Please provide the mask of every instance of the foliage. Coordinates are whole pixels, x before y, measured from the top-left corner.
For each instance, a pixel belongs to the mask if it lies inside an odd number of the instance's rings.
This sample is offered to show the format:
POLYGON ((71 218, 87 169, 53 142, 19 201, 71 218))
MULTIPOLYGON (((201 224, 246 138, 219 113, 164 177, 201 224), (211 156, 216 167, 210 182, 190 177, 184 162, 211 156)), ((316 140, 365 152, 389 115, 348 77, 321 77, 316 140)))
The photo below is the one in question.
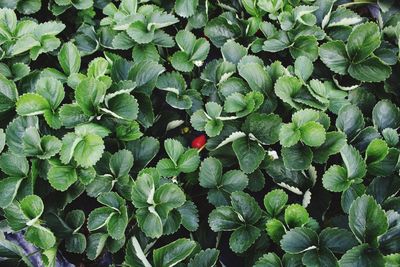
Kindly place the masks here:
POLYGON ((400 126, 400 4, 392 0, 218 0, 141 0, 0 0, 0 266, 63 266, 62 259, 77 266, 171 267, 254 266, 258 267, 321 266, 400 267, 400 147, 398 130, 400 126), (15 236, 23 237, 18 243, 15 236))

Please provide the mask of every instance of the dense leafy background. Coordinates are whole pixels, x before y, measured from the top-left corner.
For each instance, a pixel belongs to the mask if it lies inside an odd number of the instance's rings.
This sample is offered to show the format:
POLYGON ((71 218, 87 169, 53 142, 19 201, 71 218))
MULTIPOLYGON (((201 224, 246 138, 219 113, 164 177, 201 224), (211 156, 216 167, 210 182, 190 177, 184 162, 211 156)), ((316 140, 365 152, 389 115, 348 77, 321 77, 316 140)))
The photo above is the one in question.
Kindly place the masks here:
POLYGON ((385 267, 400 266, 400 149, 398 129, 400 125, 400 67, 399 63, 400 7, 396 0, 235 0, 231 1, 185 0, 120 0, 0 0, 0 256, 0 266, 72 266, 104 266, 159 267, 180 266, 197 267, 228 266, 286 267, 299 266, 385 267))

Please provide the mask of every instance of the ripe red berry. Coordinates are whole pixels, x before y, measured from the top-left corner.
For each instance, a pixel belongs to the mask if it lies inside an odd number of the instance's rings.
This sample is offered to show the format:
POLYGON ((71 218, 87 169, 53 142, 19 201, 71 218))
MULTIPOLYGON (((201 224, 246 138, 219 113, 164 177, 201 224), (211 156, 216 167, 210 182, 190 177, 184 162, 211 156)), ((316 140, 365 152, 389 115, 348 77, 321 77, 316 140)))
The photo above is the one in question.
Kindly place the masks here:
POLYGON ((195 148, 200 149, 205 145, 207 140, 206 141, 206 136, 203 134, 198 136, 194 139, 193 140, 191 144, 192 148, 195 148))

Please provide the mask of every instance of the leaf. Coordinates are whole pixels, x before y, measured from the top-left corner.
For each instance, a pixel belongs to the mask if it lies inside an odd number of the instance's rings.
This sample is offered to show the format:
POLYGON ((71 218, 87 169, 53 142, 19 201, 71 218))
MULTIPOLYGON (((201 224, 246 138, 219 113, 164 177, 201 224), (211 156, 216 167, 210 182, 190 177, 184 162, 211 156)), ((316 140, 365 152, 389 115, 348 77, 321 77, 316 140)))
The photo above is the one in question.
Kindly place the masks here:
POLYGON ((248 63, 243 66, 239 68, 239 75, 244 78, 249 85, 250 88, 254 91, 256 91, 266 93, 271 91, 273 87, 273 84, 271 79, 268 73, 260 64, 256 63, 248 63))
POLYGON ((281 151, 285 167, 291 170, 304 170, 309 168, 311 164, 313 156, 313 154, 310 148, 301 144, 298 144, 291 147, 283 147, 281 151))
POLYGON ((245 173, 251 173, 255 171, 261 163, 265 156, 265 152, 263 148, 256 142, 250 140, 246 138, 241 138, 233 141, 232 147, 236 156, 238 159, 241 170, 245 173))
POLYGON ((386 232, 388 228, 388 221, 384 211, 381 208, 371 196, 363 195, 355 200, 352 204, 350 208, 349 215, 349 226, 351 230, 356 237, 361 243, 366 242, 376 246, 377 239, 378 236, 386 232))
POLYGON ((49 170, 47 177, 49 182, 53 188, 60 191, 64 191, 66 190, 73 184, 77 181, 78 177, 76 171, 73 167, 69 166, 52 166, 49 170))
POLYGON ((0 207, 4 209, 8 207, 13 201, 17 194, 19 188, 22 181, 22 178, 16 177, 7 177, 9 178, 5 178, 0 181, 0 196, 1 194, 0 201, 0 207))
POLYGON ((388 100, 380 100, 374 107, 372 113, 372 117, 373 123, 376 128, 381 131, 387 128, 392 128, 394 129, 399 127, 400 125, 400 112, 398 108, 393 103, 388 100))
POLYGON ((283 101, 287 103, 293 107, 297 109, 299 109, 299 105, 292 100, 292 96, 293 97, 298 93, 299 93, 302 87, 302 83, 301 82, 298 78, 289 76, 282 76, 276 81, 275 86, 275 94, 283 101))
POLYGON ((23 213, 30 221, 27 222, 27 225, 32 225, 39 219, 42 214, 44 210, 44 205, 42 200, 39 196, 35 195, 28 195, 23 198, 20 202, 20 208, 23 213))
POLYGON ((296 59, 294 64, 295 70, 295 74, 304 81, 307 81, 310 77, 312 74, 314 69, 312 61, 308 58, 304 56, 301 56, 296 59))
POLYGON ((315 36, 301 36, 296 38, 293 44, 289 49, 291 54, 293 58, 297 58, 301 56, 304 56, 308 58, 312 61, 315 61, 318 57, 318 42, 315 36))
POLYGON ((102 108, 101 110, 107 113, 116 118, 131 121, 137 119, 139 111, 139 108, 137 100, 131 95, 124 93, 125 94, 120 94, 113 97, 107 101, 107 108, 102 108))
POLYGON ((2 172, 10 176, 15 177, 25 177, 28 175, 29 169, 29 164, 26 158, 22 156, 8 152, 0 154, 0 168, 2 172))
POLYGON ((280 214, 286 204, 288 200, 288 195, 281 189, 275 189, 266 194, 264 198, 264 205, 267 211, 271 217, 275 217, 280 214))
POLYGON ((188 264, 188 267, 210 267, 215 266, 216 263, 218 259, 220 252, 216 249, 213 248, 211 249, 202 250, 193 257, 188 264))
POLYGON ((184 152, 184 148, 180 142, 174 139, 168 139, 164 141, 164 147, 169 157, 173 162, 176 166, 178 163, 178 161, 184 152))
POLYGON ((372 56, 359 63, 350 65, 348 71, 351 76, 356 79, 360 81, 367 82, 380 82, 386 80, 390 76, 391 72, 391 67, 387 65, 380 59, 378 57, 372 56))
POLYGON ((245 56, 247 55, 247 50, 245 47, 238 43, 233 40, 227 40, 221 48, 221 52, 224 59, 225 60, 231 62, 235 64, 238 64, 241 59, 245 56))
POLYGON ((215 46, 220 47, 224 44, 227 40, 235 38, 238 34, 238 31, 236 27, 228 22, 226 19, 221 16, 214 18, 208 22, 204 29, 204 33, 211 41, 215 46))
POLYGON ((50 105, 46 99, 40 95, 32 93, 28 93, 23 95, 17 100, 16 106, 16 110, 18 114, 22 116, 26 116, 39 115, 44 113, 45 111, 50 109, 50 105))
POLYGON ((308 146, 317 147, 322 145, 325 141, 326 137, 326 133, 324 128, 320 123, 311 121, 305 124, 299 128, 301 135, 301 140, 308 146))
POLYGON ((196 242, 184 238, 182 238, 160 248, 154 250, 153 255, 153 261, 155 267, 166 267, 175 265, 184 260, 192 253, 196 246, 196 242))
POLYGON ((199 226, 199 219, 198 210, 195 204, 191 201, 186 201, 182 206, 178 207, 178 210, 181 216, 182 220, 182 225, 188 230, 192 232, 197 230, 199 226))
POLYGON ((3 112, 8 110, 14 107, 18 97, 18 92, 15 83, 10 80, 9 80, 1 74, 0 75, 0 112, 3 112))
POLYGON ((241 223, 237 215, 237 214, 232 207, 228 206, 220 206, 213 210, 209 215, 208 222, 210 226, 210 227, 214 232, 227 231, 232 231, 240 227, 241 223))
POLYGON ((326 135, 326 139, 324 143, 320 146, 317 148, 313 150, 313 161, 319 163, 324 163, 328 160, 329 156, 339 153, 340 151, 346 143, 346 135, 340 132, 327 132, 326 135))
POLYGON ((256 228, 255 226, 249 225, 244 225, 235 230, 231 235, 230 239, 229 240, 229 245, 232 251, 236 253, 241 253, 246 251, 256 240, 260 235, 260 229, 256 228))
POLYGON ((177 0, 175 3, 175 10, 178 15, 182 17, 187 18, 195 14, 196 9, 198 5, 198 0, 177 0))
POLYGON ((61 66, 64 72, 68 75, 79 72, 80 67, 81 63, 81 59, 78 48, 71 42, 68 42, 63 45, 58 55, 58 59, 61 66))
POLYGON ((200 159, 199 154, 197 149, 189 149, 183 153, 180 157, 177 163, 178 168, 181 172, 186 173, 190 173, 196 171, 199 165, 200 161, 200 159))
POLYGON ((346 252, 342 257, 339 262, 340 266, 347 267, 355 266, 359 265, 366 266, 385 266, 383 255, 376 249, 370 248, 368 244, 363 244, 354 247, 346 252))
POLYGON ((344 105, 339 111, 338 116, 336 122, 336 127, 347 135, 349 139, 353 139, 357 134, 357 133, 365 127, 365 124, 363 115, 361 111, 357 106, 353 105, 344 105))
POLYGON ((282 264, 280 259, 274 252, 270 252, 266 254, 265 254, 257 260, 257 261, 254 266, 255 267, 277 267, 282 266, 282 264))
POLYGON ((318 244, 318 237, 316 233, 312 230, 308 228, 302 227, 297 227, 287 232, 283 237, 280 243, 283 250, 288 253, 295 254, 299 253, 315 248, 318 244))
POLYGON ((81 81, 75 91, 75 98, 78 104, 84 113, 89 116, 95 115, 97 112, 97 108, 100 103, 103 99, 106 91, 105 85, 101 82, 92 78, 88 78, 81 81))
POLYGON ((301 133, 300 131, 294 123, 289 123, 287 124, 283 124, 281 128, 280 129, 279 135, 280 143, 283 147, 291 147, 298 143, 301 137, 301 133))
POLYGON ((33 225, 35 226, 28 227, 28 228, 25 234, 25 237, 28 242, 30 242, 36 246, 41 248, 44 249, 48 249, 54 246, 56 239, 53 233, 48 229, 42 226, 38 225, 33 225))
POLYGON ((268 144, 268 145, 276 143, 279 139, 279 132, 281 128, 281 124, 282 120, 278 115, 274 114, 267 114, 269 115, 258 113, 253 113, 248 116, 247 117, 245 122, 242 126, 243 131, 253 134, 257 139, 264 144, 268 144))
POLYGON ((319 50, 319 54, 322 61, 330 70, 338 74, 344 75, 347 74, 347 70, 349 66, 349 61, 345 45, 343 42, 344 41, 337 40, 331 41, 325 43, 320 46, 319 50))
POLYGON ((324 188, 330 191, 335 192, 342 192, 349 188, 351 184, 351 179, 350 181, 347 177, 347 173, 346 169, 340 166, 336 165, 332 165, 324 174, 322 178, 322 180, 324 188))
POLYGON ((364 177, 366 173, 366 166, 365 162, 358 151, 353 147, 349 145, 345 145, 341 150, 340 152, 345 165, 346 165, 347 173, 348 178, 352 180, 359 179, 364 177))
POLYGON ((104 150, 104 143, 101 137, 97 135, 93 134, 86 134, 83 138, 76 146, 73 154, 74 158, 80 166, 85 167, 89 167, 94 165, 101 157, 104 150))
POLYGON ((41 78, 36 82, 36 86, 35 86, 37 94, 38 94, 45 98, 50 105, 50 106, 53 111, 56 110, 61 103, 64 98, 65 94, 64 92, 64 88, 61 82, 58 80, 54 78, 50 77, 43 77, 45 78, 41 78))
POLYGON ((134 160, 133 156, 131 152, 127 150, 121 150, 111 156, 110 161, 110 169, 114 176, 117 177, 121 177, 129 174, 129 172, 133 165, 134 161, 134 160))
POLYGON ((380 161, 384 159, 389 152, 389 148, 386 142, 380 139, 374 139, 368 146, 366 152, 366 159, 367 164, 371 163, 375 163, 380 161))
POLYGON ((353 236, 348 230, 337 228, 324 228, 326 229, 322 230, 319 236, 319 241, 321 246, 323 246, 327 248, 334 253, 338 253, 342 254, 357 245, 357 242, 353 236))
POLYGON ((309 220, 309 215, 306 209, 302 206, 298 204, 291 204, 285 209, 284 218, 287 225, 291 228, 300 227, 307 223, 309 220))
POLYGON ((88 243, 86 253, 88 259, 93 260, 97 258, 100 255, 104 248, 107 240, 107 234, 101 233, 93 233, 95 234, 91 234, 88 239, 88 243))
POLYGON ((339 266, 337 262, 337 260, 333 253, 329 250, 325 248, 323 248, 319 250, 313 250, 305 252, 305 253, 302 259, 302 263, 306 266, 339 266))
POLYGON ((352 32, 349 36, 347 45, 346 49, 350 58, 353 63, 358 63, 367 58, 375 49, 379 47, 381 42, 380 39, 380 33, 379 28, 377 24, 370 22, 368 22, 357 26, 353 28, 352 32))

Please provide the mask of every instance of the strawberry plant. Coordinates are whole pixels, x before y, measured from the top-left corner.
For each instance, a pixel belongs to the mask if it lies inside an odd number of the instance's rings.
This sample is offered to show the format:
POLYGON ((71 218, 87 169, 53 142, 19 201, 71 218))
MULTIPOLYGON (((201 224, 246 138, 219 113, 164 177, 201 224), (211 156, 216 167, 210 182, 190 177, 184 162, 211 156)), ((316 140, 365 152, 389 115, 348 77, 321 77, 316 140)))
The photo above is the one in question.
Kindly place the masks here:
POLYGON ((235 266, 274 267, 306 266, 311 267, 400 267, 400 90, 400 4, 393 0, 111 0, 0 0, 0 266, 54 267, 58 266, 191 267, 235 266))

